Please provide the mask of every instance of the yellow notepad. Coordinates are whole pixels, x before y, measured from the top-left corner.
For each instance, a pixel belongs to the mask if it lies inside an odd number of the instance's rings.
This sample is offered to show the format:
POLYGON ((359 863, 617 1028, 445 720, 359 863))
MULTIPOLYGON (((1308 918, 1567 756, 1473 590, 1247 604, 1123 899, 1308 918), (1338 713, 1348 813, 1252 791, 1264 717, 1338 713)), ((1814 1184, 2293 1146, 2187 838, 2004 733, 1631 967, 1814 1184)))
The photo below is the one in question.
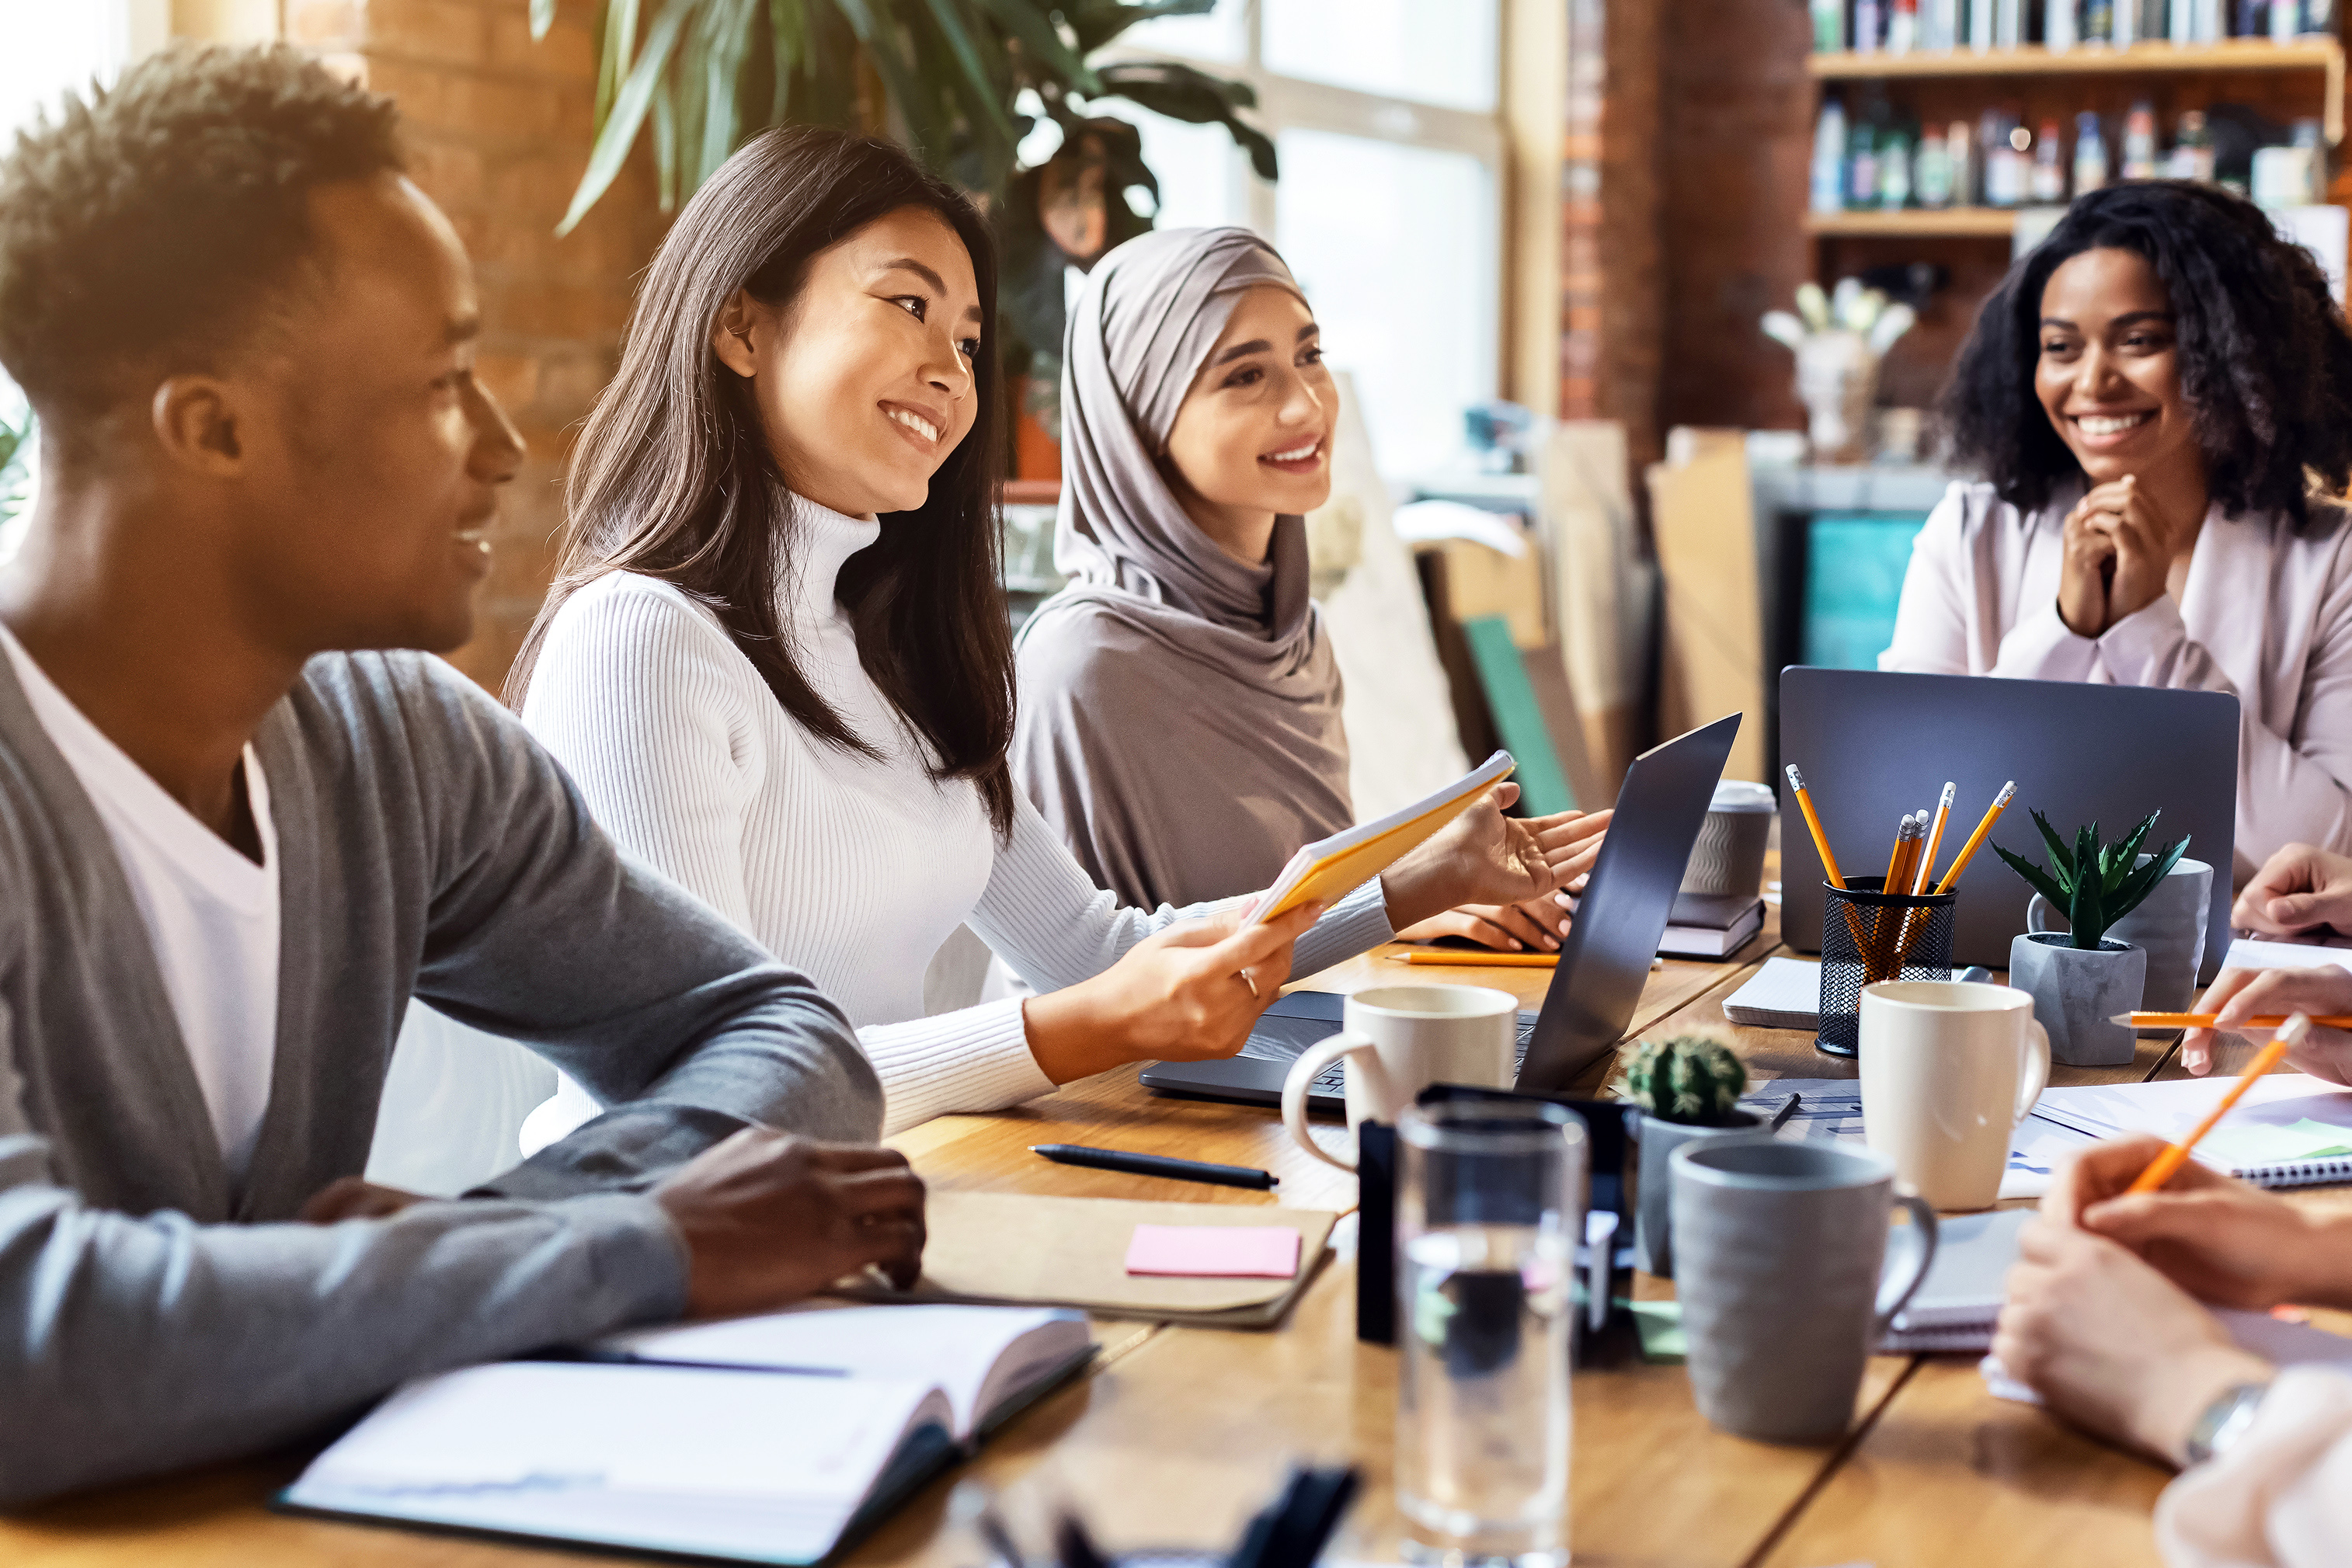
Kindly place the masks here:
POLYGON ((1252 912, 1248 924, 1259 923, 1312 900, 1328 906, 1439 831, 1511 772, 1516 765, 1509 752, 1498 750, 1468 775, 1400 811, 1308 844, 1297 852, 1252 912))

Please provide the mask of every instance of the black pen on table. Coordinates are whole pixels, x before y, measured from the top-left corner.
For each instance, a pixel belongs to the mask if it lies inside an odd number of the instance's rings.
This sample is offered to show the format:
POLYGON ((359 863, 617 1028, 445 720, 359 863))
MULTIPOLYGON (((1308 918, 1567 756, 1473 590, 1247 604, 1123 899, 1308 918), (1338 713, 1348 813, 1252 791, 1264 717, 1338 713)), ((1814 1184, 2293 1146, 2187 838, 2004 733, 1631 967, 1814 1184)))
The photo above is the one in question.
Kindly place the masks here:
POLYGON ((1265 1170, 1188 1160, 1134 1152, 1055 1144, 1032 1146, 1032 1151, 1055 1163, 1232 1186, 1264 1189, 1276 1186, 1278 1179, 1265 1170))

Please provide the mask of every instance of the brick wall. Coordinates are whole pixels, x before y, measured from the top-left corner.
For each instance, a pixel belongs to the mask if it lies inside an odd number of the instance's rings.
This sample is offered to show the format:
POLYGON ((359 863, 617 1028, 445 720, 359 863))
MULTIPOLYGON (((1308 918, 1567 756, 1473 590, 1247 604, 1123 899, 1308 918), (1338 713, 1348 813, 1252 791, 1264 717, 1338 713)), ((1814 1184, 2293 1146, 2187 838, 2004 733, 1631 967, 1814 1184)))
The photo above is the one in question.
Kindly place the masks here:
POLYGON ((1663 24, 1657 5, 1570 0, 1570 75, 1563 207, 1563 331, 1560 413, 1566 418, 1609 418, 1623 423, 1635 469, 1659 456, 1658 395, 1665 308, 1661 226, 1660 65, 1663 24))
POLYGON ((575 231, 560 239, 552 234, 587 162, 594 90, 594 42, 589 0, 562 0, 553 29, 538 44, 530 39, 525 0, 286 0, 286 37, 350 64, 374 89, 394 95, 404 112, 414 178, 451 215, 475 262, 485 319, 480 372, 528 439, 530 457, 505 503, 495 537, 496 566, 482 592, 476 636, 452 661, 483 685, 497 690, 543 596, 561 519, 560 487, 570 440, 614 367, 635 277, 664 232, 648 162, 640 155, 575 231))
POLYGON ((1675 44, 1660 56, 1661 234, 1665 301, 1656 418, 1662 430, 1679 424, 1800 428, 1790 354, 1762 336, 1756 323, 1766 309, 1789 307, 1797 285, 1811 275, 1811 242, 1798 228, 1807 193, 1813 97, 1805 68, 1810 30, 1807 9, 1788 0, 1658 0, 1665 34, 1675 44))

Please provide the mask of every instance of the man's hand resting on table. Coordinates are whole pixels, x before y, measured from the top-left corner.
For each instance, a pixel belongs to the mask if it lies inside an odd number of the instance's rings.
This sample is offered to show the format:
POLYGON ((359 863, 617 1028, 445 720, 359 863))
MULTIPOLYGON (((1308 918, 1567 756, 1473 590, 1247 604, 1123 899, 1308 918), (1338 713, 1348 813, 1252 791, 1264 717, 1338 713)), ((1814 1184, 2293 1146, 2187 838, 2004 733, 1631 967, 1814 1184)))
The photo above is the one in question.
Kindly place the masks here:
POLYGON ((688 1315, 702 1318, 777 1308, 806 1297, 871 1265, 903 1290, 918 1278, 925 1239, 923 1184, 899 1153, 883 1147, 823 1143, 761 1127, 747 1127, 709 1148, 665 1178, 652 1193, 676 1227, 688 1253, 688 1315))

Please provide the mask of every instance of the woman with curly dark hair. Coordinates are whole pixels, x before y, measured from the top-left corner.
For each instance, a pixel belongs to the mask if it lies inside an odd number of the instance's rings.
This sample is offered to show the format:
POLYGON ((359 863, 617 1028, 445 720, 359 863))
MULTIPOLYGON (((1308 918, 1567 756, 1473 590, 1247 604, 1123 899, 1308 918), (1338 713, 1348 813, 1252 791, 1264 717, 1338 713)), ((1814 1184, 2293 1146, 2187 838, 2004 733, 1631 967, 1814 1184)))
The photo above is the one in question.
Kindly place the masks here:
POLYGON ((2320 267, 2251 204, 2205 185, 2156 181, 2116 186, 2079 198, 2047 240, 2020 262, 1982 309, 1944 398, 1957 460, 1983 481, 1955 484, 1916 540, 1885 669, 2228 691, 2242 705, 2234 881, 2242 884, 2271 852, 2294 841, 2352 851, 2352 534, 2338 499, 2352 481, 2352 333, 2320 267))

